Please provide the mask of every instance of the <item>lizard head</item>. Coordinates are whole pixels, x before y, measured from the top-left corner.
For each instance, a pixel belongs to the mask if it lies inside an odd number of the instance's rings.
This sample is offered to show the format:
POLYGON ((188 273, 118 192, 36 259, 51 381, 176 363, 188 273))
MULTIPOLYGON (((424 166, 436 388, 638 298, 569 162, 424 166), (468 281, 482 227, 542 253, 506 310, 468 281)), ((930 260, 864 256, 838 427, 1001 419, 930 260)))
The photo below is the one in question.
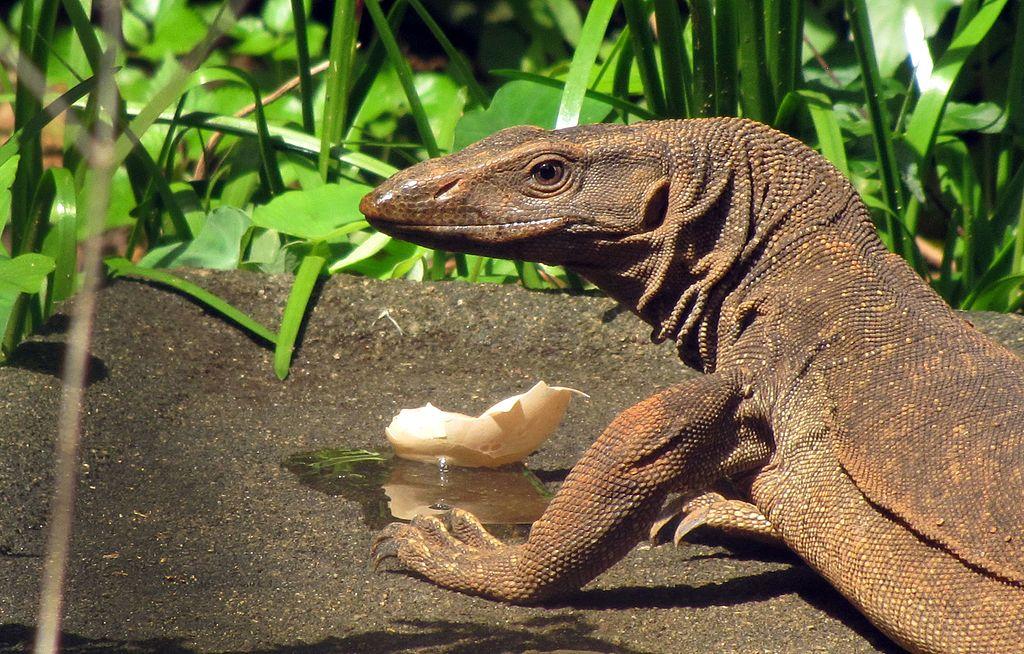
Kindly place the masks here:
POLYGON ((360 209, 374 227, 399 238, 428 246, 479 254, 588 267, 599 264, 600 253, 596 243, 620 239, 656 228, 667 207, 667 161, 657 142, 638 138, 622 125, 591 125, 555 131, 526 126, 509 128, 488 137, 459 152, 418 164, 394 175, 361 200, 360 209))

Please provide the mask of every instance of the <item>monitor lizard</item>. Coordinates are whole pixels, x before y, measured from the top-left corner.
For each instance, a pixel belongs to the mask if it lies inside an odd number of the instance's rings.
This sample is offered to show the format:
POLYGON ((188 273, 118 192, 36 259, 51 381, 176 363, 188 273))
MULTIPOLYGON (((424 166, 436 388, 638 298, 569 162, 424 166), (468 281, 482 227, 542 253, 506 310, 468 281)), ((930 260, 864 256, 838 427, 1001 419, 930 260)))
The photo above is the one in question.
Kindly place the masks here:
POLYGON ((390 525, 373 544, 374 561, 393 560, 444 587, 508 602, 532 603, 578 588, 611 566, 647 535, 670 493, 687 498, 685 523, 719 524, 782 540, 892 639, 914 652, 1014 652, 1024 647, 1024 362, 971 327, 879 240, 862 200, 842 173, 809 147, 767 126, 743 119, 701 119, 587 126, 551 131, 526 126, 506 129, 454 154, 417 164, 393 176, 364 198, 360 208, 373 226, 398 238, 443 249, 562 265, 600 287, 653 327, 653 341, 673 340, 683 361, 705 373, 655 395, 618 415, 582 456, 522 545, 504 545, 464 511, 390 525), (721 479, 732 479, 744 490, 738 499, 710 493, 721 479))

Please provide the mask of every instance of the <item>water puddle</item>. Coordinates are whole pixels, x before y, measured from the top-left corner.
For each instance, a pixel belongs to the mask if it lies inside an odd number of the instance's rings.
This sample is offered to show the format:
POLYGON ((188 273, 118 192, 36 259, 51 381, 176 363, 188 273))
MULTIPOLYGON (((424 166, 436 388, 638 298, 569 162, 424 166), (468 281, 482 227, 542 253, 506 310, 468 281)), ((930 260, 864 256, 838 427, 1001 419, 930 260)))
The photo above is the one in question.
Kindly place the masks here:
MULTIPOLYGON (((358 502, 361 507, 364 521, 372 528, 378 528, 395 519, 408 520, 419 514, 441 514, 455 507, 471 512, 483 523, 490 526, 530 525, 544 512, 551 494, 534 474, 521 464, 494 469, 457 467, 415 462, 363 450, 328 449, 291 455, 282 465, 296 475, 300 482, 320 492, 358 502)), ((521 533, 523 529, 511 529, 511 535, 521 533)))

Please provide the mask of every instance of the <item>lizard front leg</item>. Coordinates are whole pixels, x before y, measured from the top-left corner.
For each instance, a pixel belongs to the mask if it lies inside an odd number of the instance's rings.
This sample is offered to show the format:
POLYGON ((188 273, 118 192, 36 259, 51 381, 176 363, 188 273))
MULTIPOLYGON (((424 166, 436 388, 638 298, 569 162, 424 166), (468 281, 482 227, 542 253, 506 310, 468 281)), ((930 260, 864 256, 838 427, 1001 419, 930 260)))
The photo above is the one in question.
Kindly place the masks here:
POLYGON ((465 511, 452 514, 450 530, 436 517, 419 517, 410 524, 393 523, 375 541, 372 553, 376 562, 391 558, 443 587, 505 601, 528 604, 579 587, 610 567, 646 536, 668 492, 682 488, 701 488, 738 466, 747 468, 752 463, 737 461, 759 451, 740 442, 745 432, 738 414, 744 395, 738 374, 714 373, 674 386, 622 412, 578 461, 540 519, 533 526, 527 542, 510 547, 494 539, 465 511))

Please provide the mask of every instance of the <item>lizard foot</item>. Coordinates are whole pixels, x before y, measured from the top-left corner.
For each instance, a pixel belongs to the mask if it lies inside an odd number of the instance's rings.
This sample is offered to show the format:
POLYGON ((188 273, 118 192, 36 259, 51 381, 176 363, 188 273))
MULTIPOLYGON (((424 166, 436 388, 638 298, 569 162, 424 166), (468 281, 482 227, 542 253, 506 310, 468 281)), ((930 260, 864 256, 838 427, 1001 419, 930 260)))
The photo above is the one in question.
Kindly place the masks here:
POLYGON ((706 526, 717 529, 730 535, 745 537, 771 544, 781 545, 784 544, 773 526, 755 505, 740 500, 728 499, 716 492, 708 492, 691 498, 679 497, 666 504, 661 514, 651 527, 649 536, 653 541, 667 524, 681 516, 673 534, 673 542, 678 545, 689 533, 701 526, 706 526))
POLYGON ((409 523, 393 523, 387 526, 375 540, 371 548, 371 556, 375 570, 386 561, 396 561, 399 568, 416 573, 439 585, 469 593, 506 599, 501 592, 491 587, 499 574, 510 563, 515 561, 515 547, 506 545, 490 534, 472 514, 455 508, 444 516, 421 515, 416 517, 409 523))

